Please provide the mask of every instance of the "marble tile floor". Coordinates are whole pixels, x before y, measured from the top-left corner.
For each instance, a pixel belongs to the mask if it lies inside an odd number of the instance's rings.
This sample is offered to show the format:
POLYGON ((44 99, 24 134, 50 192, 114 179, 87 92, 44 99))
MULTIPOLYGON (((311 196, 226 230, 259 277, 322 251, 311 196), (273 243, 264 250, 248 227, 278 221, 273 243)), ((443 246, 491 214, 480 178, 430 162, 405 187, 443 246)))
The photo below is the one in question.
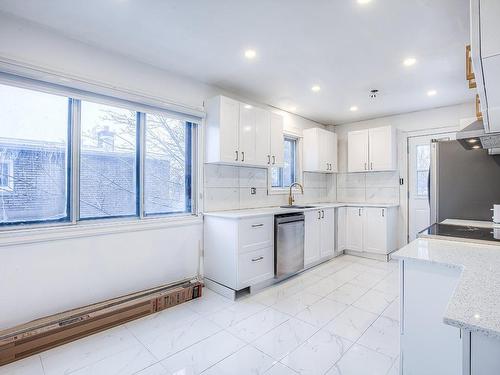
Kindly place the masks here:
POLYGON ((293 374, 322 375, 399 375, 399 283, 398 266, 396 262, 387 263, 343 255, 274 286, 252 295, 233 302, 205 288, 202 298, 42 353, 0 368, 0 375, 133 375, 189 375, 193 374, 216 375, 257 374, 278 375, 293 374))

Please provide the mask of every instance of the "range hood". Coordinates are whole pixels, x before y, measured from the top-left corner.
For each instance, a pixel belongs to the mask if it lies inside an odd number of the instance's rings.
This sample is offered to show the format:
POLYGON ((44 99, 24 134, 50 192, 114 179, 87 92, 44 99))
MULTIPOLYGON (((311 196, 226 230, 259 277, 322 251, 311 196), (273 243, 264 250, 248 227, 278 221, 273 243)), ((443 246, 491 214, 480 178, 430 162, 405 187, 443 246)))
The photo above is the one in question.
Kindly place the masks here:
POLYGON ((482 120, 477 120, 472 123, 463 129, 456 133, 456 138, 464 148, 469 150, 476 149, 486 149, 490 150, 490 153, 496 153, 491 151, 495 149, 500 149, 500 133, 486 133, 484 129, 484 125, 482 120))

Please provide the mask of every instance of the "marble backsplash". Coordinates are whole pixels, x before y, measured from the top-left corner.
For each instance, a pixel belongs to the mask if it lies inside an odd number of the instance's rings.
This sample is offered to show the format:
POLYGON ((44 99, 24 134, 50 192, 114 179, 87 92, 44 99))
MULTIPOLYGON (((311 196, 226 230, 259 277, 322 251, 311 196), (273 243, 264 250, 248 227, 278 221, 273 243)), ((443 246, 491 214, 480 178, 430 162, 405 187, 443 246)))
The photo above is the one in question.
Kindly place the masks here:
MULTIPOLYGON (((278 194, 272 191, 268 194, 268 169, 261 168, 241 167, 210 164, 204 164, 204 212, 214 211, 266 207, 283 205, 287 204, 288 194, 278 194), (252 195, 252 188, 256 190, 252 195)), ((303 172, 304 195, 295 193, 296 204, 316 203, 336 200, 336 176, 327 174, 303 172)))
POLYGON ((400 188, 399 183, 399 171, 391 171, 387 172, 348 173, 339 173, 337 176, 337 200, 341 202, 384 203, 391 204, 398 204, 400 188))

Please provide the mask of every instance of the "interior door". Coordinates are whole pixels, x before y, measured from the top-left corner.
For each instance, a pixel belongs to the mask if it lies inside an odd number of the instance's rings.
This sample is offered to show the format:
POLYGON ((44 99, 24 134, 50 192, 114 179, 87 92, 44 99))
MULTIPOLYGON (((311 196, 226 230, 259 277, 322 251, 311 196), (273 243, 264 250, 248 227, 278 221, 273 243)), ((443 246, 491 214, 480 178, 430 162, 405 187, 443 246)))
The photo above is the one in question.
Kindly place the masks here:
POLYGON ((363 226, 364 246, 364 251, 383 254, 387 254, 387 213, 385 208, 375 207, 366 207, 364 210, 366 224, 363 226))
POLYGON ((276 167, 284 167, 284 149, 283 120, 282 116, 271 112, 270 117, 270 137, 271 141, 270 148, 271 163, 276 167))
POLYGON ((256 114, 255 143, 256 141, 255 152, 256 165, 264 166, 268 166, 271 161, 271 153, 270 148, 271 144, 270 140, 271 134, 271 116, 270 112, 264 110, 259 108, 255 108, 256 114))
POLYGON ((392 131, 391 127, 383 126, 385 127, 369 128, 369 163, 368 170, 389 170, 393 168, 392 163, 392 131))
POLYGON ((322 209, 321 212, 321 233, 320 256, 321 258, 333 256, 334 255, 335 239, 334 235, 335 231, 334 220, 334 209, 322 209))
POLYGON ((351 250, 359 251, 363 251, 363 216, 364 216, 362 207, 347 207, 346 214, 347 218, 346 223, 346 249, 351 250))
POLYGON ((356 131, 349 132, 348 137, 348 172, 363 172, 367 170, 368 166, 368 130, 362 130, 356 131))
POLYGON ((252 106, 241 103, 240 104, 239 138, 240 161, 245 164, 255 165, 256 163, 256 109, 252 106))
POLYGON ((316 210, 308 211, 304 212, 305 218, 305 231, 304 258, 304 264, 307 265, 319 260, 320 252, 320 228, 321 212, 316 210))
POLYGON ((426 228, 430 225, 429 184, 429 171, 431 163, 431 141, 434 139, 455 139, 455 133, 443 133, 439 134, 412 137, 408 138, 408 195, 409 199, 408 206, 408 231, 409 241, 414 240, 419 232, 426 228))

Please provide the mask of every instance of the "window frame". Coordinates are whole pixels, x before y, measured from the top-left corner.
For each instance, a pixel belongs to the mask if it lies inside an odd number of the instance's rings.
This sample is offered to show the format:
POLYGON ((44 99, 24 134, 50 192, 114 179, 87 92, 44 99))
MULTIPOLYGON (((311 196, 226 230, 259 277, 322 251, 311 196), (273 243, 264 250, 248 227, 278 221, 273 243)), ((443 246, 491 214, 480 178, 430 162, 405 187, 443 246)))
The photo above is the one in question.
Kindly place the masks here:
MULTIPOLYGON (((303 144, 302 140, 302 136, 297 133, 289 131, 283 131, 283 143, 287 137, 289 139, 295 140, 296 144, 295 153, 295 181, 303 185, 302 160, 302 148, 303 144)), ((289 194, 289 187, 272 187, 272 168, 268 168, 268 195, 285 195, 289 194)), ((293 189, 294 194, 301 194, 300 190, 296 185, 293 189)))
MULTIPOLYGON (((132 97, 134 100, 120 98, 120 96, 111 96, 107 94, 100 94, 97 86, 94 92, 69 87, 58 84, 6 73, 0 71, 0 84, 54 95, 65 96, 68 101, 68 135, 66 152, 67 158, 67 216, 61 219, 40 221, 26 221, 10 223, 0 223, 0 233, 5 232, 58 227, 94 227, 101 222, 120 225, 128 223, 141 223, 177 220, 183 221, 190 217, 195 218, 200 216, 199 209, 198 195, 200 172, 200 162, 198 149, 201 145, 200 140, 200 134, 204 119, 204 115, 201 111, 171 104, 172 109, 164 102, 137 94, 125 92, 125 97, 132 97), (85 100, 135 111, 138 117, 138 123, 136 137, 136 182, 137 186, 136 199, 137 215, 90 218, 80 219, 80 194, 81 112, 81 102, 85 100), (189 192, 191 211, 182 213, 160 213, 153 215, 145 215, 144 206, 144 188, 145 136, 144 115, 148 112, 163 113, 191 124, 191 139, 190 148, 191 170, 191 184, 189 192)), ((118 89, 116 93, 123 94, 118 89)), ((65 78, 65 82, 72 81, 65 78)))
POLYGON ((2 160, 1 159, 0 164, 4 164, 7 165, 7 184, 4 186, 0 185, 0 192, 7 193, 12 192, 14 188, 14 183, 13 172, 14 174, 13 160, 9 159, 7 160, 2 160))

